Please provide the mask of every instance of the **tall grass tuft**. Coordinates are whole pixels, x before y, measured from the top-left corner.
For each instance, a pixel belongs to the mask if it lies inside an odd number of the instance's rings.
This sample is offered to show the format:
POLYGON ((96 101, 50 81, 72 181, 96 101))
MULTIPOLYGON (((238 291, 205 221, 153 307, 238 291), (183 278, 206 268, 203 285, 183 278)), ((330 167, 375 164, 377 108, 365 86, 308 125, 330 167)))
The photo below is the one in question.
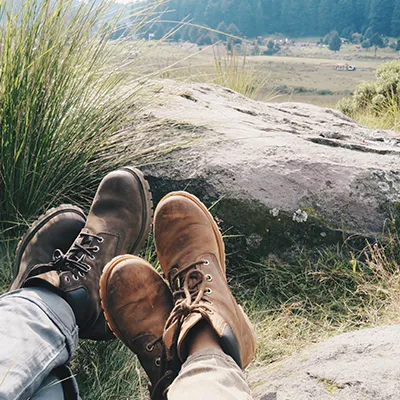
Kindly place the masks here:
MULTIPOLYGON (((248 58, 245 51, 245 54, 241 57, 237 55, 234 48, 227 54, 225 56, 221 56, 218 50, 218 47, 213 47, 214 55, 214 73, 211 79, 206 79, 209 81, 216 84, 229 88, 250 98, 255 99, 259 97, 261 92, 266 88, 269 81, 269 76, 262 78, 258 70, 253 66, 249 65, 248 58)), ((273 95, 271 92, 268 97, 273 95)), ((267 100, 265 97, 261 100, 267 100)))
MULTIPOLYGON (((11 239, 17 236, 19 227, 46 208, 65 201, 85 202, 92 195, 94 187, 105 172, 130 158, 119 153, 119 158, 110 157, 110 137, 126 125, 132 118, 134 101, 138 96, 140 86, 135 75, 131 73, 129 65, 116 57, 108 38, 121 24, 119 15, 110 16, 110 6, 112 2, 106 0, 78 2, 71 0, 23 0, 17 4, 4 0, 0 1, 0 234, 11 239)), ((151 14, 148 8, 137 11, 131 18, 135 20, 135 30, 140 29, 151 14)))

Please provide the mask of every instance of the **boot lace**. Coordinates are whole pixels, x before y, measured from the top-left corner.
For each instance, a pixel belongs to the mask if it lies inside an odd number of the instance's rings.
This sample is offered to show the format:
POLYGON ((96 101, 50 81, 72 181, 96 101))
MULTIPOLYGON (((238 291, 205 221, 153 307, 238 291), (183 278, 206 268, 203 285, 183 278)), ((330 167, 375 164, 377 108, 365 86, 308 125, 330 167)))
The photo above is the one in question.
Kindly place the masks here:
POLYGON ((166 350, 164 345, 160 360, 161 372, 161 377, 154 387, 150 388, 152 400, 164 399, 169 386, 178 374, 180 367, 180 362, 177 355, 177 343, 180 330, 185 318, 192 313, 199 313, 204 316, 208 313, 213 311, 206 304, 213 304, 204 297, 208 294, 206 286, 207 282, 207 276, 201 271, 195 268, 199 265, 203 264, 207 265, 208 261, 202 260, 192 264, 178 272, 171 270, 168 278, 172 289, 175 305, 166 323, 164 330, 177 323, 174 330, 172 354, 172 360, 167 360, 166 350))
POLYGON ((72 272, 74 278, 83 277, 90 271, 91 266, 84 262, 86 256, 91 260, 95 260, 95 255, 100 249, 98 245, 92 245, 95 239, 99 245, 101 243, 105 240, 100 236, 92 234, 81 232, 78 238, 67 253, 63 253, 60 249, 56 249, 53 254, 53 259, 50 263, 38 265, 30 272, 29 279, 47 272, 54 271, 63 272, 61 271, 72 272))
POLYGON ((84 262, 86 256, 91 260, 95 260, 95 255, 100 249, 98 245, 92 245, 95 239, 100 245, 104 240, 103 238, 97 235, 85 233, 80 233, 78 241, 77 239, 71 248, 66 254, 62 254, 61 250, 56 250, 60 253, 53 255, 56 257, 62 257, 63 261, 62 266, 62 270, 71 271, 75 277, 77 275, 83 276, 89 272, 91 268, 91 266, 84 262))
POLYGON ((178 326, 177 332, 179 333, 181 327, 185 319, 189 314, 196 313, 200 313, 203 317, 207 318, 207 314, 213 312, 208 305, 213 303, 204 297, 210 293, 210 289, 206 288, 207 282, 207 277, 202 270, 196 269, 197 265, 208 265, 208 261, 203 260, 190 265, 175 274, 170 274, 169 278, 171 286, 173 288, 173 296, 175 301, 175 305, 166 323, 165 329, 176 323, 178 326), (184 276, 183 283, 180 276, 184 276))

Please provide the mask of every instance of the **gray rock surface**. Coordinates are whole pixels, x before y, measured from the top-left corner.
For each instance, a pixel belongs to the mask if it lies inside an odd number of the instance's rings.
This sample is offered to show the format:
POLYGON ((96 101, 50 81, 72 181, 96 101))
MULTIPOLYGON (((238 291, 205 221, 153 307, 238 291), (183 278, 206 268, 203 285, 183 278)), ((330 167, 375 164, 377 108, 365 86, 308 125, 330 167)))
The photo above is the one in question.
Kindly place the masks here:
MULTIPOLYGON (((146 122, 163 132, 162 142, 180 141, 190 138, 190 142, 183 148, 165 156, 164 162, 146 168, 156 199, 171 189, 186 189, 196 194, 208 204, 222 198, 215 211, 227 227, 234 226, 234 232, 245 236, 251 250, 267 254, 273 249, 285 248, 294 242, 313 245, 335 242, 343 239, 342 231, 368 236, 381 233, 386 219, 400 214, 400 134, 393 131, 374 130, 361 127, 348 117, 335 110, 298 103, 284 103, 280 104, 256 102, 225 88, 204 84, 182 84, 172 81, 163 81, 156 84, 157 100, 146 109, 142 121, 143 135, 150 135, 146 128, 146 122)), ((153 134, 155 143, 159 140, 153 134)))
POLYGON ((277 362, 270 365, 265 369, 250 371, 248 375, 250 386, 253 390, 253 398, 259 400, 398 400, 400 396, 400 348, 399 344, 400 330, 400 325, 389 326, 363 330, 340 335, 320 344, 316 345, 281 362, 277 362))

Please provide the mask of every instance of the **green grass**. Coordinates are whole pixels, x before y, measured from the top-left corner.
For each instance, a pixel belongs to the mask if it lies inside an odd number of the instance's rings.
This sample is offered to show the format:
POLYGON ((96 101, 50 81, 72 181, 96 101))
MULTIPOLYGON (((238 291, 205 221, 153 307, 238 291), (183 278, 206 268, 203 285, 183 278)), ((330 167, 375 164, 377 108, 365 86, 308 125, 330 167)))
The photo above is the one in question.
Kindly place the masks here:
POLYGON ((400 131, 400 109, 393 112, 394 110, 386 111, 378 115, 375 113, 363 113, 355 114, 352 118, 361 125, 366 126, 370 128, 377 129, 388 129, 393 130, 400 131))
MULTIPOLYGON (((245 263, 235 264, 238 255, 228 261, 228 276, 233 292, 248 313, 255 326, 258 339, 258 349, 256 357, 250 368, 255 368, 272 362, 303 348, 337 334, 356 329, 400 322, 400 239, 394 232, 381 243, 369 245, 362 251, 356 252, 348 247, 322 248, 307 252, 299 250, 295 262, 284 262, 272 256, 260 263, 245 263)), ((125 347, 116 341, 104 343, 81 341, 76 357, 72 364, 80 386, 82 398, 92 400, 148 399, 145 375, 136 357, 125 347)), ((0 259, 11 266, 14 249, 4 246, 0 250, 0 259)), ((151 240, 142 254, 157 267, 153 244, 151 240)), ((10 273, 0 276, 4 287, 10 283, 10 273)), ((10 266, 2 271, 11 271, 10 266)), ((234 237, 225 240, 235 241, 234 237)))
POLYGON ((75 358, 72 363, 72 367, 77 378, 81 397, 86 400, 115 400, 138 399, 148 399, 148 395, 146 375, 139 362, 136 356, 132 353, 120 342, 116 340, 108 342, 96 343, 88 341, 81 341, 75 358))
POLYGON ((273 257, 260 264, 249 264, 232 280, 233 287, 244 303, 256 327, 258 338, 259 348, 253 367, 274 361, 310 345, 337 334, 363 328, 400 322, 399 306, 400 294, 400 240, 396 233, 383 242, 367 246, 363 251, 356 253, 345 245, 341 247, 316 249, 311 252, 298 251, 297 262, 286 263, 273 257))
MULTIPOLYGON (((83 2, 74 7, 70 0, 24 0, 20 10, 10 10, 6 1, 0 1, 0 12, 3 22, 0 26, 0 125, 0 231, 3 237, 14 238, 27 221, 45 209, 65 201, 88 202, 100 178, 115 166, 140 159, 140 154, 133 149, 115 155, 115 144, 110 139, 133 121, 135 116, 135 104, 144 82, 133 73, 133 62, 116 56, 113 45, 108 43, 108 39, 118 22, 118 16, 106 19, 110 4, 108 0, 83 2)), ((135 29, 140 29, 151 15, 151 10, 146 10, 133 16, 136 22, 135 29)))

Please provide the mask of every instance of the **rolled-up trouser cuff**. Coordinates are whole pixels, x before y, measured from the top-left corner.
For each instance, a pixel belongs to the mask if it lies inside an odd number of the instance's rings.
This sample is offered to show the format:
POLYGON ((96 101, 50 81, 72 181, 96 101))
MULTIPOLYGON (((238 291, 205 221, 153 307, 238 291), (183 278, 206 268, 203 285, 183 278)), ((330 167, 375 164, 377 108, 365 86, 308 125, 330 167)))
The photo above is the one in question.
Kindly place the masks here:
POLYGON ((65 337, 70 360, 74 356, 79 340, 79 331, 73 311, 66 301, 61 297, 46 289, 40 288, 26 288, 9 293, 8 296, 18 297, 23 298, 35 304, 40 308, 57 327, 65 337))
POLYGON ((215 400, 251 400, 250 390, 245 380, 244 373, 230 356, 218 350, 209 348, 201 350, 189 356, 183 365, 179 374, 168 390, 168 400, 183 400, 189 398, 192 400, 201 400, 207 398, 215 400))

